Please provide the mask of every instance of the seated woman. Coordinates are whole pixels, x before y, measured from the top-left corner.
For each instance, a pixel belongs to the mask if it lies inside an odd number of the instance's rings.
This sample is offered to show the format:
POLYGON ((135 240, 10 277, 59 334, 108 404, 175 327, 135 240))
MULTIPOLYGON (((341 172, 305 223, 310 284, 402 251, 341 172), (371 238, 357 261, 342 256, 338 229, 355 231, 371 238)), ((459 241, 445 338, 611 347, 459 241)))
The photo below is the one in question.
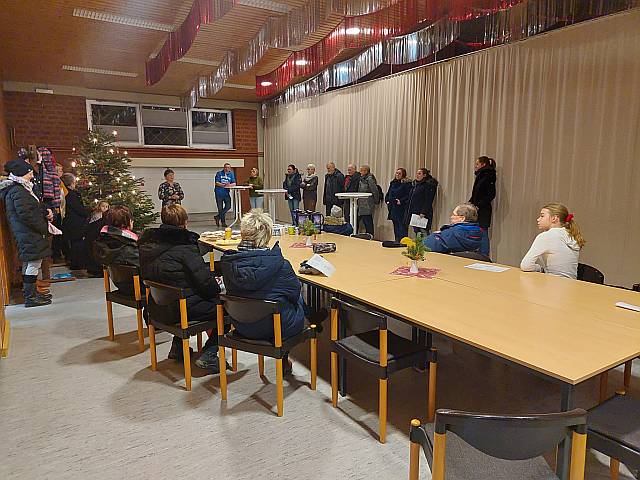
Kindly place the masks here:
POLYGON ((333 233, 342 235, 349 236, 353 234, 353 227, 349 223, 345 222, 343 215, 343 211, 341 207, 334 205, 331 209, 330 216, 325 217, 324 221, 323 230, 328 233, 333 233))
POLYGON ((94 250, 94 246, 102 229, 106 224, 105 219, 106 213, 109 209, 109 204, 105 201, 99 201, 94 209, 93 208, 89 224, 86 229, 84 241, 84 251, 86 256, 85 265, 87 272, 90 277, 102 277, 103 273, 101 264, 96 259, 93 250, 94 250))
MULTIPOLYGON (((273 225, 270 216, 258 210, 253 210, 243 216, 241 222, 241 240, 237 251, 224 252, 220 263, 227 294, 251 298, 275 301, 279 302, 283 338, 294 336, 303 330, 305 313, 301 292, 301 285, 290 263, 283 256, 278 243, 271 249, 268 245, 271 238, 273 225)), ((237 332, 243 336, 253 339, 273 340, 274 334, 273 318, 269 316, 252 324, 234 323, 237 332)), ((291 373, 291 363, 286 356, 283 363, 285 373, 291 373)))
POLYGON ((576 279, 579 256, 580 250, 586 243, 575 220, 564 205, 554 203, 543 206, 537 220, 537 224, 542 233, 538 234, 529 250, 521 262, 521 270, 526 271, 544 272, 553 275, 576 279))
POLYGON ((425 238, 424 243, 431 251, 441 253, 447 253, 469 251, 478 251, 482 236, 481 230, 477 222, 478 217, 477 208, 470 204, 462 204, 455 207, 450 218, 450 224, 442 226, 440 231, 434 232, 425 238))
MULTIPOLYGON (((206 251, 200 249, 197 233, 187 230, 188 216, 186 210, 179 204, 171 204, 163 207, 161 214, 162 225, 158 228, 150 228, 144 231, 138 243, 140 252, 140 262, 142 277, 146 280, 154 281, 176 287, 190 289, 186 301, 189 321, 215 320, 219 294, 221 290, 214 274, 202 258, 206 251)), ((202 354, 194 363, 198 366, 213 374, 219 373, 220 366, 218 356, 217 330, 213 330, 204 346, 202 354)), ((182 361, 183 357, 182 343, 180 338, 174 337, 168 358, 182 361)), ((153 308, 151 297, 149 307, 153 308)))
MULTIPOLYGON (((105 223, 93 245, 93 252, 96 262, 104 266, 121 265, 139 266, 139 256, 137 243, 138 237, 133 231, 133 219, 130 209, 125 206, 119 205, 111 208, 105 213, 104 221, 105 223)), ((134 290, 133 281, 126 281, 114 282, 119 291, 124 294, 134 296, 134 290)))

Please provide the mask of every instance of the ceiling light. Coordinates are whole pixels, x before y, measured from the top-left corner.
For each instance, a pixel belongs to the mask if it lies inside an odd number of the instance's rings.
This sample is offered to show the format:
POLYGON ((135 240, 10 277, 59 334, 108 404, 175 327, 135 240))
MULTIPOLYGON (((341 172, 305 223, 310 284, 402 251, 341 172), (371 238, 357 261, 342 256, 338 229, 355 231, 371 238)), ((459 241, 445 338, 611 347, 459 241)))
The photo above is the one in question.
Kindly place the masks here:
POLYGON ((236 4, 247 6, 268 10, 280 13, 287 13, 293 9, 290 6, 277 2, 269 0, 236 0, 236 4))
POLYGON ((62 70, 78 72, 88 73, 117 76, 130 77, 138 77, 138 73, 111 70, 88 67, 85 67, 69 65, 63 65, 62 70))
POLYGON ((47 94, 54 94, 54 90, 52 89, 48 89, 36 88, 35 91, 36 93, 47 94))
MULTIPOLYGON (((214 61, 199 59, 197 58, 187 57, 186 56, 179 59, 178 60, 179 62, 195 64, 212 66, 216 66, 220 65, 220 61, 214 61)), ((155 58, 155 55, 151 56, 155 58)))
POLYGON ((260 84, 261 86, 266 87, 271 86, 272 84, 272 82, 268 81, 262 81, 260 84))
POLYGON ((75 8, 73 12, 73 16, 77 17, 118 24, 136 27, 167 32, 175 31, 173 25, 156 22, 104 12, 94 11, 77 8, 75 8))
POLYGON ((255 85, 247 85, 239 84, 228 83, 224 84, 224 87, 240 89, 244 89, 251 90, 255 89, 255 85))
POLYGON ((295 63, 298 66, 304 66, 308 64, 309 62, 307 60, 303 59, 298 59, 300 60, 296 60, 295 63))
POLYGON ((360 28, 356 27, 350 27, 352 28, 347 28, 345 32, 348 35, 357 35, 361 32, 360 28))

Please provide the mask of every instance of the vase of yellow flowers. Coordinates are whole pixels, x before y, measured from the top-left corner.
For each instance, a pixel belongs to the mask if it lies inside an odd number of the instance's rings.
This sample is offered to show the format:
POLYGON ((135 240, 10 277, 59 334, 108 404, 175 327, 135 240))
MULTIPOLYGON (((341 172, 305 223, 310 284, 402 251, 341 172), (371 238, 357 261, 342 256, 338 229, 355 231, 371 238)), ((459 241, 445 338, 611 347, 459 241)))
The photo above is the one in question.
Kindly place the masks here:
POLYGON ((418 263, 416 262, 425 260, 425 254, 431 250, 423 243, 424 237, 423 233, 418 233, 416 237, 415 241, 407 237, 405 237, 399 242, 407 246, 406 250, 401 254, 411 260, 410 273, 414 274, 419 272, 418 263))
POLYGON ((317 232, 315 225, 311 220, 306 220, 303 224, 300 230, 302 235, 306 235, 307 237, 305 245, 310 248, 313 244, 312 240, 312 236, 316 236, 317 232))

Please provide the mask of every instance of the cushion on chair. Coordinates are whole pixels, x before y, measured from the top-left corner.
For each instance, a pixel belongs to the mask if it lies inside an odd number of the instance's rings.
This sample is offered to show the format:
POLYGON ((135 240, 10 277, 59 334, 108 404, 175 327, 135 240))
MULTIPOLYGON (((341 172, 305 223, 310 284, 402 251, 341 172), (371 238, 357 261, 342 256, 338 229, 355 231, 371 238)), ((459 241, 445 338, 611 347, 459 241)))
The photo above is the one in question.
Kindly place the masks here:
MULTIPOLYGON (((358 356, 370 362, 378 363, 380 358, 379 349, 379 330, 376 329, 343 338, 336 342, 346 349, 358 356)), ((389 330, 387 330, 387 359, 388 363, 398 361, 405 357, 411 356, 424 351, 425 347, 397 335, 389 330)))
POLYGON ((588 430, 594 432, 598 433, 634 450, 640 451, 640 400, 627 395, 618 395, 591 409, 588 414, 588 430))
MULTIPOLYGON (((492 457, 481 452, 465 442, 452 432, 446 432, 446 452, 445 479, 450 480, 539 480, 558 480, 556 476, 542 456, 526 460, 505 460, 492 457)), ((429 443, 427 447, 429 451, 425 452, 430 468, 432 464, 433 440, 434 423, 424 425, 429 443)))

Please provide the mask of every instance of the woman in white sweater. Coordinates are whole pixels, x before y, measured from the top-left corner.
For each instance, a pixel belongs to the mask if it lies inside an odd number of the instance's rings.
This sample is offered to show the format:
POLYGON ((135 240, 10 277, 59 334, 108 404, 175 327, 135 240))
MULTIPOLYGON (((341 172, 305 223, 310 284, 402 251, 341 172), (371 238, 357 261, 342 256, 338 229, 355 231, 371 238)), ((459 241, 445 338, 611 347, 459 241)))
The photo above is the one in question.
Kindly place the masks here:
POLYGON ((546 205, 541 209, 537 222, 538 228, 543 232, 538 234, 529 250, 521 262, 521 270, 526 271, 544 272, 548 274, 576 279, 579 253, 585 242, 579 228, 572 215, 564 205, 554 203, 546 205))

